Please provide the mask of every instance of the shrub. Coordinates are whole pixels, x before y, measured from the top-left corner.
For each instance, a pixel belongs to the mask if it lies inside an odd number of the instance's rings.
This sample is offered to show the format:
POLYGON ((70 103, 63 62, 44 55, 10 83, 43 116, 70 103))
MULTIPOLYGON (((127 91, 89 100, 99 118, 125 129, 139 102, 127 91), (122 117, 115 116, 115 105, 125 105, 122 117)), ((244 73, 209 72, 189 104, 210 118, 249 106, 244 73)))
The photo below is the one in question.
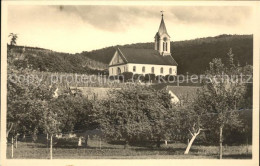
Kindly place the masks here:
POLYGON ((144 75, 142 74, 134 74, 133 77, 134 81, 139 81, 139 79, 142 83, 144 80, 144 75))
POLYGON ((144 79, 146 82, 155 81, 155 74, 145 74, 144 79))
POLYGON ((167 82, 172 81, 176 81, 176 79, 177 81, 176 76, 172 75, 167 75, 166 74, 165 79, 167 82))
POLYGON ((165 77, 161 75, 157 75, 156 77, 156 81, 161 82, 165 82, 165 77))
POLYGON ((78 139, 77 137, 74 137, 70 138, 60 138, 56 139, 55 143, 56 142, 54 146, 57 147, 77 147, 78 143, 78 139))
POLYGON ((126 72, 122 73, 123 76, 125 81, 127 81, 133 78, 133 73, 131 72, 126 72))

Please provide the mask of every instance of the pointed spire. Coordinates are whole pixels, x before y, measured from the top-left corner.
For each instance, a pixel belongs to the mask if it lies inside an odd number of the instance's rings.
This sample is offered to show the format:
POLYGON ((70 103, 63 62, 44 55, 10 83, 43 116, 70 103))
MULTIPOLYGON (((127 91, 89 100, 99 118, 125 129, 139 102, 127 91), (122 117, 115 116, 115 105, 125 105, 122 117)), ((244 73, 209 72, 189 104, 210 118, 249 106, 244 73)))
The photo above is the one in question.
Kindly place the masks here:
POLYGON ((167 33, 166 26, 165 25, 163 15, 164 17, 163 12, 165 11, 161 11, 162 15, 161 14, 162 17, 158 32, 158 33, 161 37, 162 34, 167 34, 169 37, 169 34, 167 33))
POLYGON ((163 11, 160 11, 162 14, 161 16, 163 17, 163 12, 165 11, 161 10, 163 11))

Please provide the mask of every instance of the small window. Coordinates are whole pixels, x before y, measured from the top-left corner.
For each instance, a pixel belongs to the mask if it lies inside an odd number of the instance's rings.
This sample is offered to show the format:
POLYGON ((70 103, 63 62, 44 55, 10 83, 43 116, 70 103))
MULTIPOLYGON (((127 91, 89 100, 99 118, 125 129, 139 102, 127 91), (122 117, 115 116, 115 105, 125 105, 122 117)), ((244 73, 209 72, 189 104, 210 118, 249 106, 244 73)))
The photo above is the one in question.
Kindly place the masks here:
POLYGON ((165 42, 163 42, 163 51, 165 51, 165 42))
POLYGON ((118 69, 118 73, 116 74, 121 74, 121 69, 118 67, 117 71, 118 69))
POLYGON ((154 73, 154 67, 151 68, 151 73, 154 73))
POLYGON ((160 71, 161 71, 162 74, 163 72, 163 68, 162 66, 160 71))
POLYGON ((142 67, 142 72, 145 72, 145 67, 142 67))
POLYGON ((169 69, 169 74, 172 74, 172 68, 169 69))
POLYGON ((113 74, 113 67, 112 69, 112 73, 110 74, 113 74))
POLYGON ((166 46, 166 52, 167 50, 167 42, 165 46, 166 46))
POLYGON ((133 72, 136 72, 136 66, 133 66, 133 72))

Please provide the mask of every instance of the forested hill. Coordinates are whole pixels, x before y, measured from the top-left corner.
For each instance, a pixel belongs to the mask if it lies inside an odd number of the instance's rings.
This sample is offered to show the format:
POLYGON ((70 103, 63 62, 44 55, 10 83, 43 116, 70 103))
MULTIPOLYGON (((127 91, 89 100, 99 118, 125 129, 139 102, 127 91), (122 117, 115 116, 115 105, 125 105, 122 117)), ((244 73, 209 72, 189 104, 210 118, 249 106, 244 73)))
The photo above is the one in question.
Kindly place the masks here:
MULTIPOLYGON (((225 63, 227 53, 231 47, 232 48, 234 55, 235 62, 240 63, 241 66, 248 64, 252 65, 253 61, 253 35, 219 35, 221 36, 202 38, 196 39, 183 41, 171 42, 171 52, 173 57, 178 64, 178 74, 184 74, 187 72, 197 74, 203 73, 208 66, 210 61, 214 58, 222 58, 225 63)), ((108 47, 99 50, 95 50, 91 52, 83 52, 83 54, 92 59, 98 61, 108 64, 112 57, 115 51, 115 47, 108 47)), ((154 49, 154 42, 148 43, 140 43, 125 45, 122 47, 141 48, 154 49)))
MULTIPOLYGON (((221 58, 225 61, 227 53, 231 47, 235 56, 235 61, 240 63, 241 66, 253 63, 253 35, 219 35, 221 36, 202 38, 198 39, 174 42, 171 42, 171 50, 173 58, 178 62, 178 74, 184 74, 187 72, 197 74, 203 73, 208 66, 210 61, 214 58, 221 58)), ((20 46, 16 46, 12 50, 14 54, 14 65, 24 68, 29 67, 36 70, 42 71, 57 72, 76 73, 95 74, 100 71, 108 68, 108 64, 115 52, 116 46, 113 46, 93 51, 74 54, 62 53, 40 48, 26 47, 20 46)), ((154 42, 149 43, 140 43, 125 45, 122 47, 141 48, 145 48, 154 49, 154 42)))
MULTIPOLYGON (((33 47, 16 46, 11 49, 12 53, 12 57, 8 57, 12 59, 13 59, 13 63, 16 67, 21 68, 30 68, 34 70, 40 71, 57 72, 73 73, 92 74, 96 74, 101 71, 107 68, 109 66, 108 65, 98 61, 94 60, 93 60, 82 54, 71 54, 59 52, 57 52, 50 50, 41 48, 33 47)), ((10 46, 7 47, 10 48, 10 46)))

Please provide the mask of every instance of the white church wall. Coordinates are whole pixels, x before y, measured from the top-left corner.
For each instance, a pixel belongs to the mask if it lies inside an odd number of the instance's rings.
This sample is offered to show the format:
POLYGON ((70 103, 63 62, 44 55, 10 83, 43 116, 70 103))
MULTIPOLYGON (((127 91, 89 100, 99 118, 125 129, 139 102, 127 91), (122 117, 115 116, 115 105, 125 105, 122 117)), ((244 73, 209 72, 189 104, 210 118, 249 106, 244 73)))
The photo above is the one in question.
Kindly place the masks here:
POLYGON ((109 67, 109 75, 111 76, 112 75, 116 75, 121 74, 119 73, 118 72, 118 67, 120 69, 121 73, 125 72, 127 71, 127 64, 122 64, 124 65, 118 65, 109 67))
POLYGON ((129 63, 128 65, 127 63, 127 67, 129 72, 133 72, 135 74, 148 74, 152 73, 152 67, 154 67, 154 74, 157 75, 163 75, 163 76, 171 74, 169 75, 177 75, 177 66, 160 65, 144 64, 133 64, 129 63), (172 68, 172 74, 169 73, 169 69, 172 68), (135 66, 136 67, 136 71, 133 71, 133 67, 135 66), (145 72, 142 71, 142 68, 145 67, 145 72), (163 68, 163 73, 161 73, 161 68, 163 68))
POLYGON ((143 75, 147 74, 151 74, 152 72, 152 67, 154 67, 154 74, 157 75, 164 75, 162 76, 169 75, 177 75, 177 66, 158 65, 144 64, 134 64, 128 63, 130 64, 126 64, 114 66, 109 67, 109 75, 118 75, 118 68, 120 68, 121 72, 121 73, 126 72, 131 72, 135 74, 143 74, 143 75), (145 67, 145 72, 142 71, 142 68, 145 67), (172 70, 172 74, 170 74, 170 67, 172 70), (135 65, 136 71, 133 70, 133 68, 135 65), (161 73, 161 68, 163 68, 163 73, 161 73))

